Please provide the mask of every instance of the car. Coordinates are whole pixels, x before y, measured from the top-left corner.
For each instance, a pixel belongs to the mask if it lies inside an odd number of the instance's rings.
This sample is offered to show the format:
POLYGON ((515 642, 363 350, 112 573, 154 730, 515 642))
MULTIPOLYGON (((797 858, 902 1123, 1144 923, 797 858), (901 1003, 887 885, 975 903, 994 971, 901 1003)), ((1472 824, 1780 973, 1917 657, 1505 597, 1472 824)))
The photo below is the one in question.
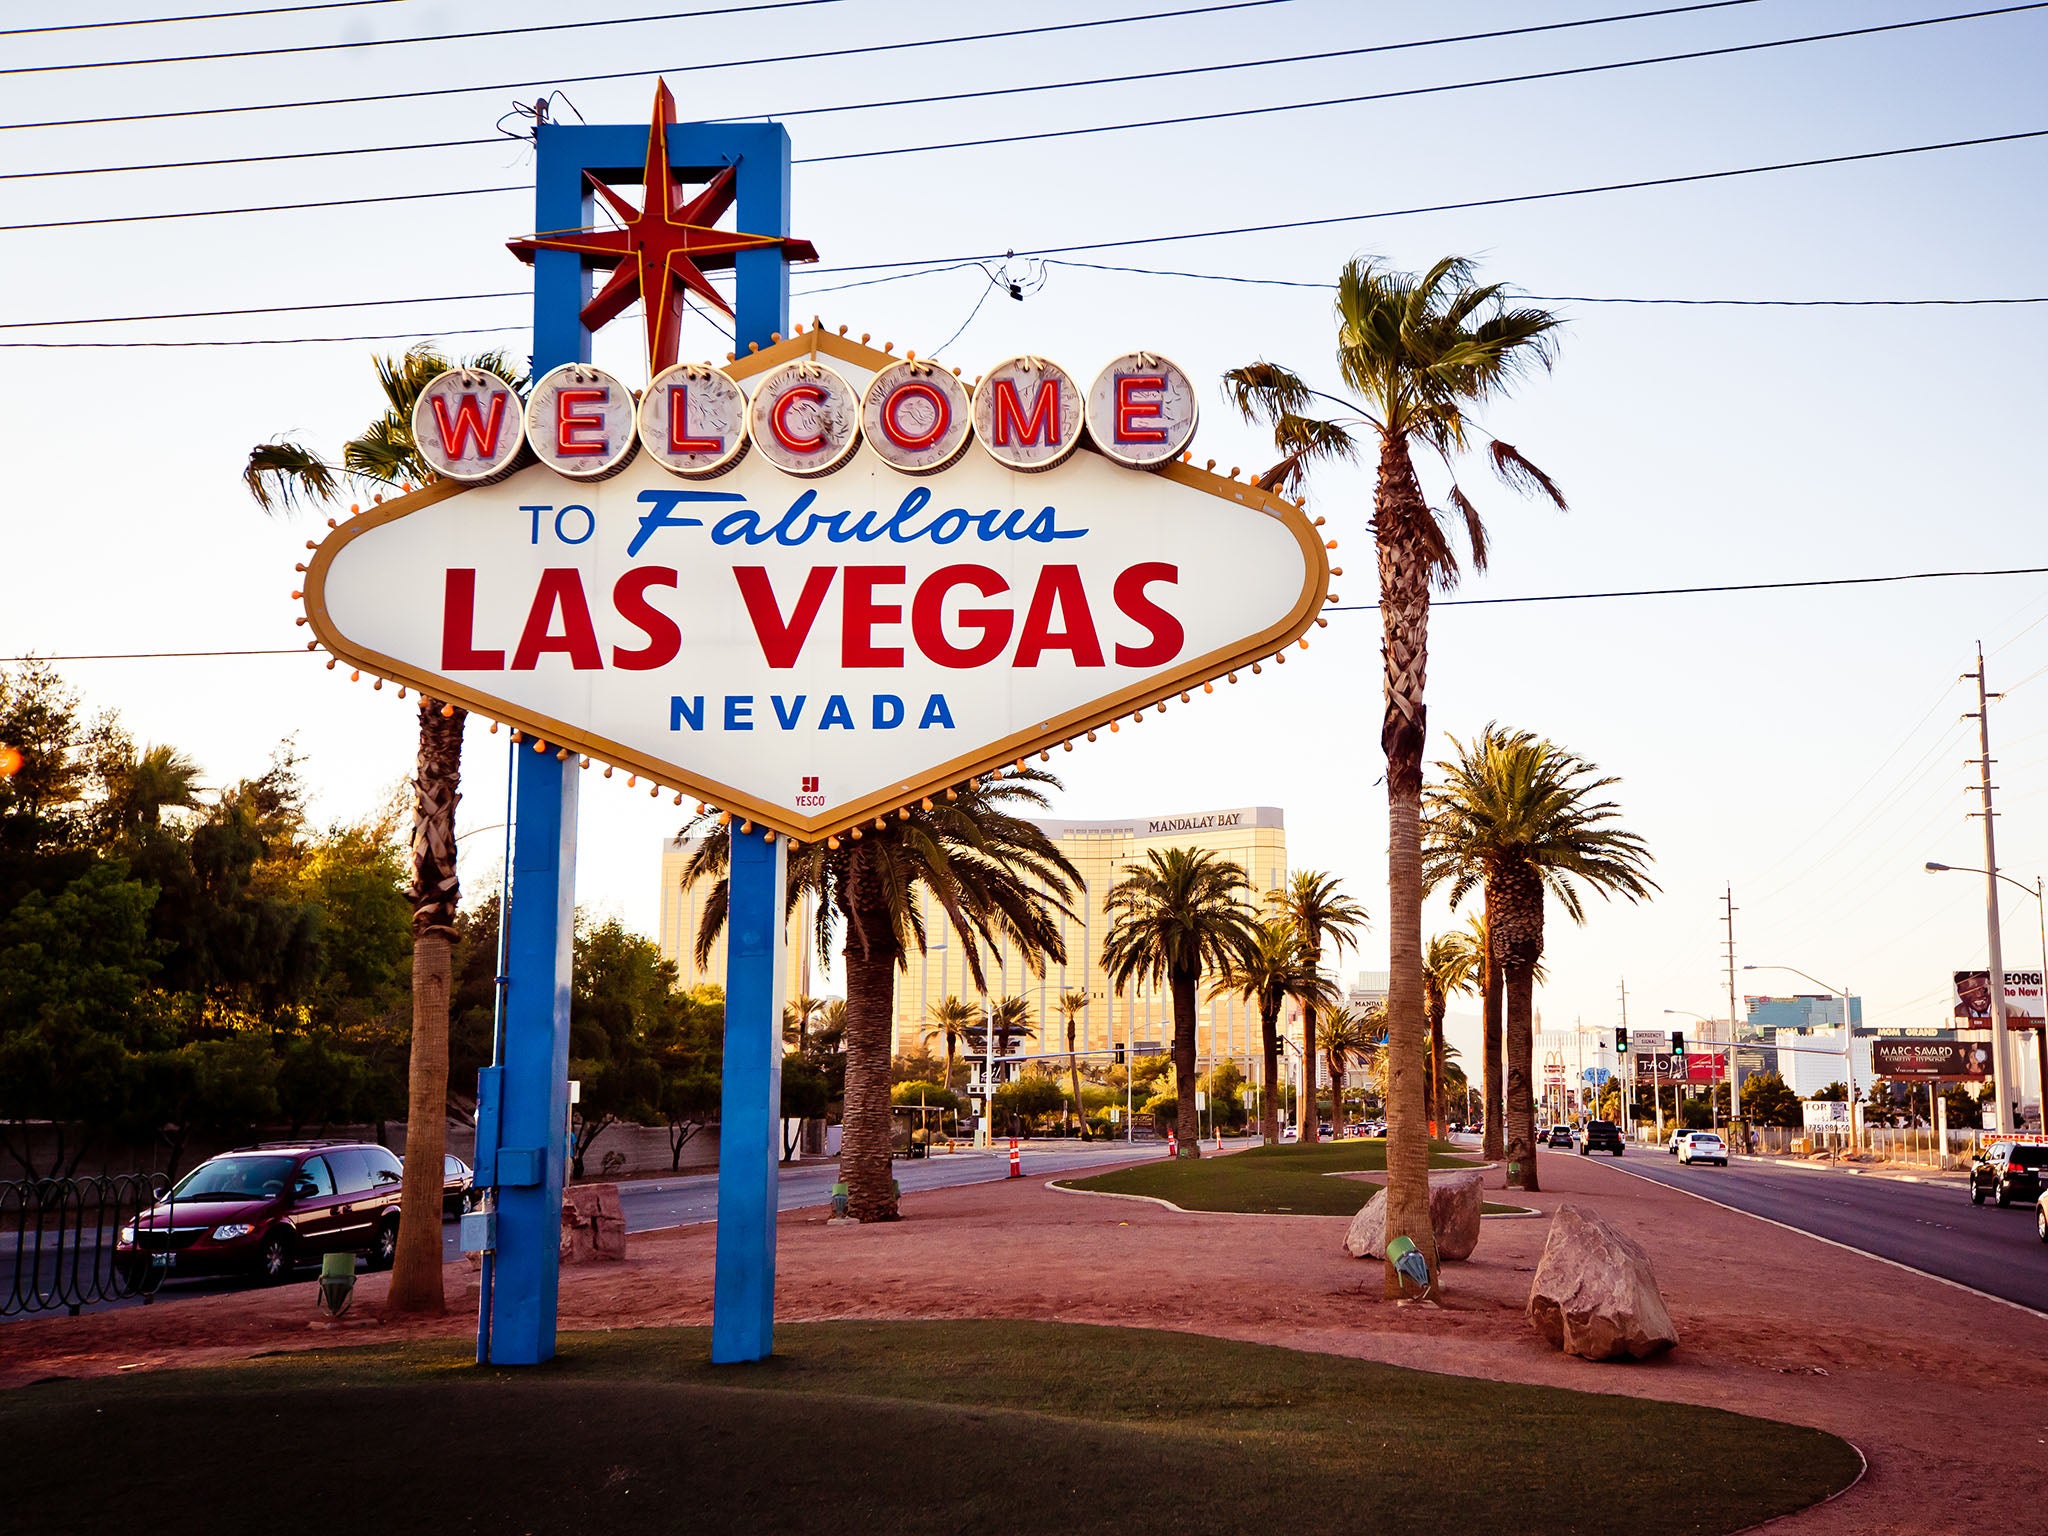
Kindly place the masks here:
POLYGON ((376 1143, 318 1142, 254 1146, 211 1158, 187 1174, 162 1199, 139 1213, 117 1232, 116 1261, 134 1278, 247 1273, 269 1284, 289 1280, 297 1266, 334 1251, 366 1252, 372 1269, 389 1267, 396 1253, 402 1168, 397 1156, 376 1143))
POLYGON ((2048 1244, 2048 1193, 2044 1193, 2037 1202, 2037 1232, 2040 1239, 2044 1244, 2048 1244))
POLYGON ((1289 1125, 1282 1128, 1279 1139, 1283 1142, 1298 1141, 1299 1137, 1299 1130, 1297 1126, 1289 1125))
POLYGON ((474 1186, 473 1170, 466 1162, 452 1154, 446 1154, 443 1159, 444 1167, 443 1217, 462 1215, 474 1209, 478 1199, 474 1186))
POLYGON ((1667 1143, 1667 1150, 1674 1158, 1678 1156, 1680 1151, 1682 1142, 1693 1133, 1684 1131, 1675 1131, 1667 1143))
POLYGON ((1588 1121, 1579 1145, 1580 1155, 1587 1155, 1596 1150, 1610 1153, 1615 1156, 1624 1156, 1625 1145, 1620 1129, 1613 1121, 1595 1119, 1588 1121))
POLYGON ((1691 1132, 1683 1137, 1677 1155, 1679 1162, 1688 1165, 1695 1163, 1713 1163, 1723 1167, 1728 1166, 1728 1149, 1721 1137, 1714 1132, 1691 1132))
POLYGON ((1973 1162, 1970 1173, 1971 1203, 1981 1205, 1990 1197, 2000 1207, 2006 1207, 2016 1198, 2038 1199, 2044 1192, 2043 1173, 2048 1170, 2048 1145, 2007 1140, 1995 1140, 1985 1146, 1973 1162))
POLYGON ((1560 1123, 1551 1127, 1547 1138, 1549 1146, 1570 1148, 1573 1141, 1572 1129, 1568 1125, 1560 1123))

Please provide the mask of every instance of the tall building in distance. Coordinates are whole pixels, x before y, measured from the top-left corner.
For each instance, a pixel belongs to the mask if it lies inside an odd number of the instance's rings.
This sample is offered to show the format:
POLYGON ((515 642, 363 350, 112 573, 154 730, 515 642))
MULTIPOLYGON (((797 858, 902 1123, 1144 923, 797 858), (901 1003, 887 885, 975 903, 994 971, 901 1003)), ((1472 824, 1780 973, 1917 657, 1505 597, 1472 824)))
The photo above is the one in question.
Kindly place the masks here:
MULTIPOLYGON (((664 839, 661 863, 661 896, 657 944, 663 956, 677 966, 678 984, 684 991, 706 983, 723 989, 726 981, 726 939, 722 930, 702 967, 696 963, 694 949, 712 883, 707 880, 686 888, 681 877, 695 840, 664 839)), ((807 900, 785 929, 784 1001, 810 994, 814 975, 811 909, 807 900)))
MULTIPOLYGON (((1117 1046, 1171 1048, 1171 998, 1148 985, 1113 997, 1099 957, 1107 927, 1104 901, 1126 866, 1143 861, 1148 850, 1200 847, 1243 867, 1256 903, 1285 882, 1288 868, 1283 812, 1271 806, 1230 809, 1103 819, 1033 818, 1080 873, 1084 886, 1070 902, 1075 916, 1060 923, 1068 959, 1034 977, 1010 946, 982 958, 990 996, 1022 995, 1035 1021, 1038 1036, 1016 1048, 1027 1054, 1066 1048, 1058 1000, 1068 990, 1085 990, 1090 1004, 1077 1018, 1076 1049, 1102 1052, 1117 1046)), ((973 1003, 979 997, 959 941, 927 896, 924 915, 929 947, 924 955, 910 954, 908 973, 898 977, 893 1051, 901 1055, 923 1048, 929 1009, 951 994, 973 1003)), ((1260 1052, 1258 1015, 1240 999, 1207 997, 1198 998, 1197 1052, 1207 1061, 1232 1058, 1248 1068, 1260 1052)))

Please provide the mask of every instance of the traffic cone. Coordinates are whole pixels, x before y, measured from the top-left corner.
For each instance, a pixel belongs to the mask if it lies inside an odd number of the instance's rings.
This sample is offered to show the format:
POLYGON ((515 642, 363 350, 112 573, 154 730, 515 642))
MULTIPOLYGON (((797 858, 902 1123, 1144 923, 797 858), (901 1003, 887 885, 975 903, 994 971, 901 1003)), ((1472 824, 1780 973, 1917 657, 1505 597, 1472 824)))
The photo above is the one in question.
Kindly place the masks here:
POLYGON ((1216 1146, 1219 1153, 1223 1152, 1224 1148, 1222 1131, 1219 1124, 1216 1129, 1216 1146))
POLYGON ((1020 1142, 1018 1138, 1011 1137, 1009 1147, 1009 1178, 1022 1178, 1020 1142))
POLYGON ((1168 1140, 1169 1157, 1177 1157, 1177 1136, 1175 1130, 1169 1129, 1168 1140))

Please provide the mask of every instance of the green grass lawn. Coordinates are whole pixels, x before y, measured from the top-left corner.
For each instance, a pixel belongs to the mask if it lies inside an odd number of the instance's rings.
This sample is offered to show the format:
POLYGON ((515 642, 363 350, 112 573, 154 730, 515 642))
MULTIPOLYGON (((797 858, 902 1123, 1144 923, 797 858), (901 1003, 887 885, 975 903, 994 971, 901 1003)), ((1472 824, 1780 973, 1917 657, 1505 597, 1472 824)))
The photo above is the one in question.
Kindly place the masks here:
MULTIPOLYGON (((1310 1145, 1286 1144, 1196 1160, 1159 1159, 1149 1163, 1092 1176, 1057 1181, 1066 1188, 1157 1197, 1188 1210, 1263 1214, 1354 1215, 1380 1186, 1371 1180, 1325 1177, 1337 1173, 1385 1171, 1385 1140, 1349 1138, 1310 1145)), ((1432 1168, 1477 1167, 1477 1161, 1455 1153, 1448 1143, 1434 1142, 1430 1160, 1432 1168)), ((1501 1214, 1518 1211, 1520 1207, 1487 1203, 1485 1212, 1501 1214)))
POLYGON ((710 1367, 707 1329, 664 1329, 564 1335, 557 1362, 524 1371, 477 1369, 461 1340, 272 1357, 226 1367, 41 1384, 0 1395, 0 1444, 7 1447, 3 1525, 11 1533, 143 1530, 157 1536, 299 1528, 398 1533, 758 1532, 1032 1536, 1266 1530, 1488 1530, 1652 1536, 1729 1532, 1808 1504, 1849 1483, 1858 1461, 1846 1443, 1824 1433, 1705 1408, 1468 1379, 1184 1334, 1037 1322, 791 1324, 777 1331, 778 1357, 758 1366, 710 1367))

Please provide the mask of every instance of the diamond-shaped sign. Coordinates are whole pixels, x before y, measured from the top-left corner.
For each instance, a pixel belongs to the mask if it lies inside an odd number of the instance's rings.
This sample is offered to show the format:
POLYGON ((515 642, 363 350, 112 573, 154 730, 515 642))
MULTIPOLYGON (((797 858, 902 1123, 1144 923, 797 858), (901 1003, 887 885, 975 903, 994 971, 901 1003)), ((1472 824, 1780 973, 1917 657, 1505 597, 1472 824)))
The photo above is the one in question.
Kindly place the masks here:
MULTIPOLYGON (((355 666, 524 729, 553 749, 573 751, 803 839, 824 837, 1040 749, 1081 736, 1291 645, 1316 619, 1330 576, 1322 540, 1298 508, 1260 489, 1180 463, 1145 472, 1086 449, 1043 473, 1007 469, 977 445, 936 474, 903 473, 864 443, 838 469, 804 478, 784 471, 757 449, 713 479, 682 479, 647 451, 601 482, 572 481, 537 463, 489 486, 443 481, 347 522, 321 543, 305 578, 307 613, 322 644, 355 666)), ((722 369, 745 388, 808 358, 832 370, 771 416, 785 447, 835 429, 837 379, 861 391, 899 359, 814 332, 722 369)), ((930 389, 896 414, 908 424, 941 395, 930 389)))

